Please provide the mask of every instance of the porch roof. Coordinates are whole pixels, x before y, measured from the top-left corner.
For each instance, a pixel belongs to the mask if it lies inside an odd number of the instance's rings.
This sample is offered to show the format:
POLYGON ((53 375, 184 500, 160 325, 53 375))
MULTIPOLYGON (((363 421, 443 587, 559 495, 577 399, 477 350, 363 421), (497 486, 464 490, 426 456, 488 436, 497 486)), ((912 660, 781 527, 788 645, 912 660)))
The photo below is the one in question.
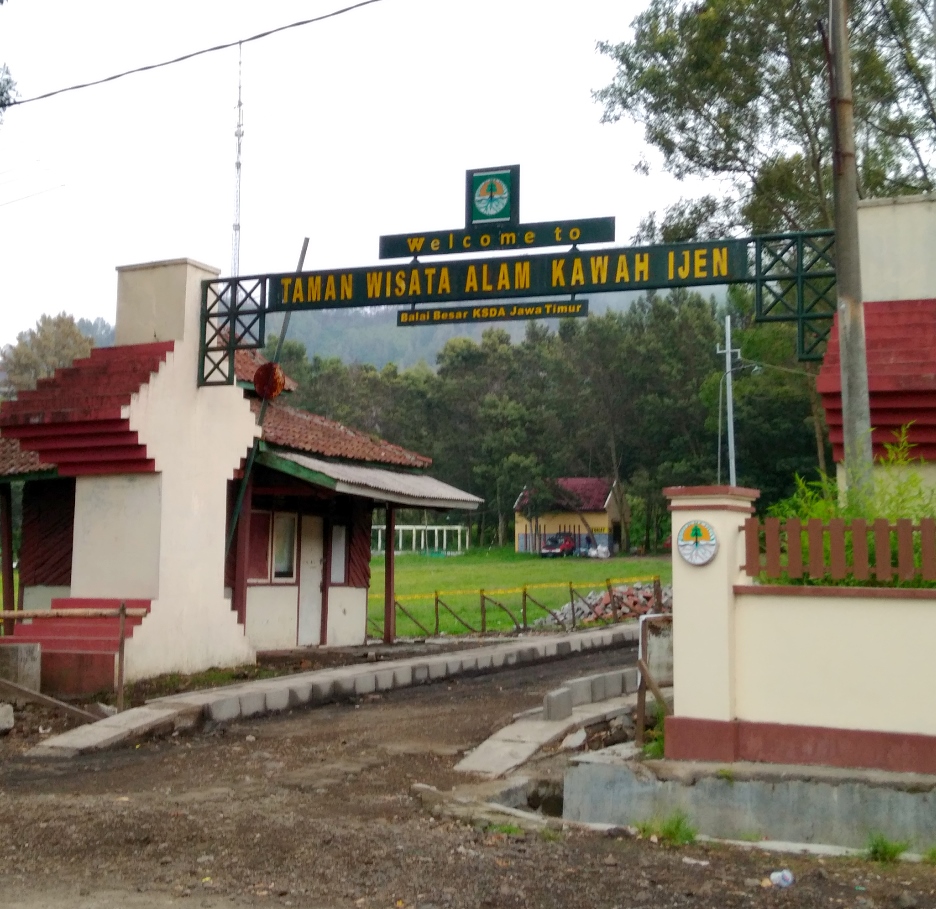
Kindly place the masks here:
POLYGON ((425 508, 475 510, 484 500, 428 476, 352 464, 331 462, 290 451, 265 446, 258 458, 259 463, 318 485, 324 485, 340 493, 367 498, 396 505, 425 508))

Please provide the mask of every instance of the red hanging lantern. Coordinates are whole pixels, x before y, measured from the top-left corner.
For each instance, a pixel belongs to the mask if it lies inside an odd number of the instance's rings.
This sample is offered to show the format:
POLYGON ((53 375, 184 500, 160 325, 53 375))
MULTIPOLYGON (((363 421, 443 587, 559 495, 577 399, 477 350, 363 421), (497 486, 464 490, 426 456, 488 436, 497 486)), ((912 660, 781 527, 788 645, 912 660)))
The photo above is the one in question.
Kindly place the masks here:
POLYGON ((254 375, 254 387, 259 397, 264 400, 271 400, 277 397, 285 388, 286 378, 281 366, 277 363, 267 362, 258 367, 254 375))

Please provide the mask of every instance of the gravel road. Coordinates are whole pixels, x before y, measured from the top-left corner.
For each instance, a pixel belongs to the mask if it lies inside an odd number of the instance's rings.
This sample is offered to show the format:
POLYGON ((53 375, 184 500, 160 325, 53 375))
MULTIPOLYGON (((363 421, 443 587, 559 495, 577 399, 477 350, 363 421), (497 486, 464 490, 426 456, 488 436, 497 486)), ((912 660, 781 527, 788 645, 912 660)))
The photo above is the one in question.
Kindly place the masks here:
POLYGON ((486 829, 431 816, 410 791, 415 781, 446 789, 466 781, 452 769, 458 758, 522 710, 539 704, 545 691, 567 678, 634 662, 633 650, 592 653, 556 662, 379 695, 313 710, 301 710, 142 744, 136 747, 68 762, 31 762, 9 746, 0 753, 0 904, 7 909, 162 909, 166 907, 316 907, 342 909, 484 909, 526 907, 585 909, 673 906, 726 907, 920 907, 936 905, 936 869, 928 865, 881 865, 863 861, 771 856, 759 851, 697 845, 674 848, 630 838, 575 832, 552 836, 486 829), (786 890, 759 886, 764 877, 779 867, 791 867, 797 882, 786 890))

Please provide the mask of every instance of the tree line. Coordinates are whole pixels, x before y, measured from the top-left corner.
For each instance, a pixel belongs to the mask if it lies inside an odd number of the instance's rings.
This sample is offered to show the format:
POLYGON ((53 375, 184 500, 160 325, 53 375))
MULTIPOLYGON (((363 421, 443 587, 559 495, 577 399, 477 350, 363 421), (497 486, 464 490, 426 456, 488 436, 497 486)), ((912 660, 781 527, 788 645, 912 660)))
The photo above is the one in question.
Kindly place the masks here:
MULTIPOLYGON (((336 357, 308 356, 303 343, 286 339, 280 360, 286 372, 300 384, 287 402, 433 457, 433 476, 485 498, 475 526, 478 541, 508 543, 515 502, 523 488, 548 490, 551 480, 564 476, 593 476, 618 481, 627 495, 623 530, 628 544, 653 548, 667 533, 665 486, 714 483, 717 479, 719 403, 724 411, 724 359, 715 352, 723 336, 724 315, 730 313, 738 330, 733 338, 744 358, 733 373, 738 483, 762 489, 761 508, 793 493, 795 473, 812 478, 826 463, 828 443, 821 406, 814 387, 815 366, 795 362, 795 339, 789 325, 753 325, 750 295, 736 287, 723 307, 697 293, 684 290, 640 296, 628 310, 561 322, 555 331, 536 321, 527 322, 524 337, 515 343, 502 328, 487 328, 479 341, 461 337, 447 341, 432 366, 424 362, 405 369, 346 362, 336 357)), ((727 482, 727 453, 723 454, 722 482, 727 482)), ((271 337, 265 353, 272 357, 277 341, 271 337)))
MULTIPOLYGON (((602 477, 620 484, 625 544, 652 548, 667 534, 666 486, 727 482, 726 430, 718 431, 726 387, 723 357, 716 353, 727 314, 736 328, 732 344, 743 352, 733 371, 738 482, 762 490, 762 510, 795 491, 795 474, 811 480, 827 469, 828 445, 822 409, 814 384, 816 365, 796 363, 794 327, 782 324, 754 325, 749 290, 735 286, 722 304, 686 289, 640 296, 628 309, 559 322, 557 328, 531 320, 517 341, 501 327, 486 329, 480 338, 449 338, 430 365, 424 360, 404 369, 309 355, 303 342, 287 338, 280 358, 285 371, 300 384, 287 402, 432 457, 434 476, 485 499, 474 528, 476 542, 508 543, 517 498, 524 489, 534 490, 526 507, 532 514, 546 506, 556 478, 567 476, 602 477)), ((2 392, 9 397, 97 346, 113 344, 113 328, 102 319, 76 321, 65 313, 43 317, 1 352, 2 392)), ((264 353, 272 357, 278 340, 272 336, 264 353)))

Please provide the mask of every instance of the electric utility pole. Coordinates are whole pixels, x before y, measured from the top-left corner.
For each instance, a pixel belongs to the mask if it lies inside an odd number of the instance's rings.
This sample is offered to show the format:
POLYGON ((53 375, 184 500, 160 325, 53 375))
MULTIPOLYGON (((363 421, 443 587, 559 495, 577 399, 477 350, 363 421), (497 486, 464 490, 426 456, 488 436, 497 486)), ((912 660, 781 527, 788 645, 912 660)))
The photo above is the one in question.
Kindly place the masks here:
POLYGON ((834 86, 833 106, 834 110, 833 136, 835 144, 834 201, 837 306, 840 350, 842 410, 846 478, 849 496, 866 497, 871 483, 872 451, 865 332, 861 282, 857 210, 858 196, 858 180, 855 148, 852 85, 847 18, 848 0, 830 0, 830 25, 834 86))

